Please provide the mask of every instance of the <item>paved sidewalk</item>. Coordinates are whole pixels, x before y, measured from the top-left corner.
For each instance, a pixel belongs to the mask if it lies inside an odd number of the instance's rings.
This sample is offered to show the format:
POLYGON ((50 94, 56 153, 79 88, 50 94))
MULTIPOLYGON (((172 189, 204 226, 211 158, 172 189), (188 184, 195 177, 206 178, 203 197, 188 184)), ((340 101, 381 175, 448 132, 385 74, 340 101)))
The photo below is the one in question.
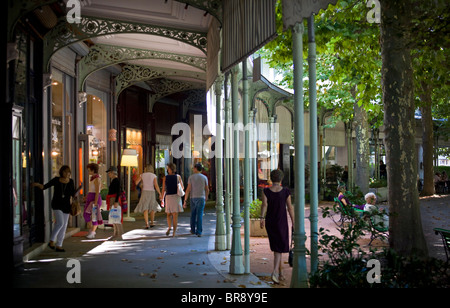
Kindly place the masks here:
MULTIPOLYGON (((270 273, 273 267, 273 254, 270 250, 267 238, 250 237, 250 246, 251 274, 241 275, 229 275, 230 251, 216 252, 214 248, 216 215, 213 208, 208 206, 203 220, 204 226, 204 235, 199 238, 189 233, 189 211, 179 215, 178 237, 172 238, 165 235, 167 229, 166 216, 164 212, 156 214, 156 227, 145 231, 143 216, 135 216, 136 222, 124 222, 125 235, 121 241, 107 240, 113 233, 112 228, 97 231, 97 239, 89 240, 84 237, 72 236, 66 239, 64 243, 65 253, 58 253, 46 247, 41 253, 24 264, 15 274, 14 287, 48 287, 71 288, 76 287, 175 288, 287 288, 290 284, 292 269, 287 263, 287 254, 283 254, 283 273, 287 280, 276 286, 270 280, 270 273), (76 259, 80 261, 81 269, 81 284, 69 284, 65 278, 70 269, 67 265, 68 259, 76 259)), ((432 232, 435 227, 450 229, 450 195, 420 198, 422 221, 425 237, 428 244, 430 256, 445 260, 445 254, 441 238, 432 232)), ((319 226, 336 233, 336 226, 330 218, 323 219, 319 208, 319 226)), ((310 234, 309 219, 305 220, 307 238, 306 247, 310 247, 310 234)), ((375 240, 372 246, 377 247, 387 246, 386 242, 375 240)), ((368 237, 362 239, 360 244, 367 249, 368 237)), ((332 206, 332 203, 321 202, 320 207, 332 206)), ((305 211, 305 217, 309 218, 309 207, 305 211)), ((310 259, 307 255, 307 266, 309 271, 310 259)), ((242 246, 244 250, 244 239, 242 235, 242 246)), ((243 226, 241 232, 243 236, 243 226)))
POLYGON ((64 241, 65 252, 56 252, 47 247, 38 255, 27 262, 15 273, 14 287, 35 287, 44 288, 48 287, 69 288, 73 287, 132 288, 138 287, 145 288, 260 288, 269 286, 252 274, 244 275, 228 275, 230 255, 230 251, 218 252, 214 251, 214 239, 216 216, 213 209, 208 208, 203 219, 204 227, 204 233, 201 238, 190 234, 189 223, 190 212, 181 213, 179 218, 177 237, 166 236, 167 225, 165 213, 156 213, 156 226, 149 230, 142 229, 145 225, 143 216, 135 216, 136 222, 123 222, 125 233, 122 240, 107 240, 113 233, 112 228, 98 229, 96 238, 92 240, 87 239, 83 236, 71 236, 64 241), (70 259, 80 260, 81 276, 81 283, 68 283, 66 278, 67 274, 72 268, 66 266, 70 259))

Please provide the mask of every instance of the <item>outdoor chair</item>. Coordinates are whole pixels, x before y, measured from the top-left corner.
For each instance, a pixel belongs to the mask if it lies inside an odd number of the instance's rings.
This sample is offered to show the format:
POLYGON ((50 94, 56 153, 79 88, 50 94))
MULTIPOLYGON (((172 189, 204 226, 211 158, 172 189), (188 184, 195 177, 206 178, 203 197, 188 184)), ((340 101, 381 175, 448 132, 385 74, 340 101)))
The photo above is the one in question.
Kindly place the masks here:
POLYGON ((353 207, 351 206, 344 206, 342 202, 336 197, 335 196, 334 200, 338 208, 340 213, 339 226, 341 226, 347 221, 351 223, 360 218, 364 213, 364 211, 353 207))
POLYGON ((450 230, 448 230, 440 228, 436 228, 432 229, 434 230, 436 235, 440 234, 442 238, 447 259, 447 264, 449 263, 450 255, 450 230))
POLYGON ((365 212, 365 216, 369 218, 369 225, 371 233, 371 239, 368 245, 370 246, 372 242, 375 238, 380 237, 384 238, 388 237, 389 227, 384 224, 382 214, 378 213, 378 210, 377 213, 365 212))
POLYGON ((366 211, 355 208, 351 206, 344 206, 342 202, 335 196, 334 200, 339 210, 340 214, 340 218, 337 224, 340 228, 346 221, 351 223, 355 222, 359 219, 364 219, 368 222, 371 235, 370 241, 368 245, 370 246, 375 238, 381 237, 383 238, 388 237, 388 227, 385 226, 380 218, 380 214, 376 213, 376 214, 366 211))

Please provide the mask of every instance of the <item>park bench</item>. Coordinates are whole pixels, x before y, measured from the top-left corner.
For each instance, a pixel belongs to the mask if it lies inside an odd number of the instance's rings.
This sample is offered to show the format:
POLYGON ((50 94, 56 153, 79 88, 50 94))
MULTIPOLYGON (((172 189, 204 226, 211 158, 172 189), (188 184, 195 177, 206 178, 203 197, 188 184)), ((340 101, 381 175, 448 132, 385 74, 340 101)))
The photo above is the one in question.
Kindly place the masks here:
POLYGON ((450 256, 450 230, 448 230, 440 228, 435 228, 432 230, 434 230, 436 235, 440 234, 442 237, 442 238, 447 259, 447 263, 449 262, 450 256))
POLYGON ((371 239, 368 245, 370 246, 373 240, 381 235, 381 237, 385 238, 389 236, 388 235, 389 230, 388 226, 384 225, 382 217, 383 214, 377 213, 375 214, 366 212, 365 216, 366 215, 368 215, 370 228, 371 232, 371 239))
POLYGON ((365 219, 369 224, 369 228, 371 233, 371 237, 370 241, 368 245, 370 246, 374 239, 378 237, 388 237, 388 227, 385 226, 379 218, 381 214, 375 214, 362 210, 356 208, 351 206, 344 206, 342 202, 335 196, 334 200, 340 212, 339 226, 342 226, 346 221, 352 223, 359 219, 365 219))
POLYGON ((339 197, 335 197, 334 200, 338 208, 340 213, 339 226, 341 226, 346 222, 353 222, 357 219, 361 217, 363 215, 364 211, 353 207, 351 206, 344 206, 342 202, 337 198, 339 197))

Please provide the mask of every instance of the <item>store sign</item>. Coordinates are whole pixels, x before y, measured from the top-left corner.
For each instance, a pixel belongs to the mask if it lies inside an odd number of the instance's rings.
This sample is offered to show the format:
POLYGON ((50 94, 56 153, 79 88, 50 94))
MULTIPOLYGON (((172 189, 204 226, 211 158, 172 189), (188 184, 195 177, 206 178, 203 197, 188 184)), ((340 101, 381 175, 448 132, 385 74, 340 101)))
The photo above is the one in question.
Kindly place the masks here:
POLYGON ((336 4, 337 0, 282 0, 283 19, 284 31, 292 27, 297 23, 302 22, 304 18, 309 18, 312 14, 316 14, 322 9, 326 9, 329 4, 336 4))

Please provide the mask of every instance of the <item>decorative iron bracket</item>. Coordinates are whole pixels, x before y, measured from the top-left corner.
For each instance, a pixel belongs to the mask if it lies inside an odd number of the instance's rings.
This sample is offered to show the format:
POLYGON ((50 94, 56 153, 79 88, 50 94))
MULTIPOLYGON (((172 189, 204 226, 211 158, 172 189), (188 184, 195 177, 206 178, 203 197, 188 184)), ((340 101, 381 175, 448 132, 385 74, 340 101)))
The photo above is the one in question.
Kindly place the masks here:
POLYGON ((202 83, 206 80, 206 74, 188 71, 177 70, 161 68, 149 67, 131 64, 123 66, 122 72, 115 78, 115 90, 116 98, 126 88, 138 82, 159 78, 171 76, 174 77, 187 77, 197 79, 202 83))
POLYGON ((145 24, 83 16, 82 15, 80 24, 74 23, 68 23, 65 18, 61 18, 57 26, 56 26, 44 36, 44 70, 48 70, 51 57, 56 51, 73 43, 95 37, 114 34, 135 33, 161 36, 180 41, 200 49, 206 56, 207 37, 206 33, 185 30, 145 24))
POLYGON ((78 64, 79 68, 78 89, 81 91, 86 79, 92 73, 108 66, 132 60, 147 59, 159 59, 177 62, 192 66, 206 72, 206 58, 186 55, 169 53, 150 50, 116 46, 100 44, 98 44, 91 47, 89 54, 82 58, 78 64))

